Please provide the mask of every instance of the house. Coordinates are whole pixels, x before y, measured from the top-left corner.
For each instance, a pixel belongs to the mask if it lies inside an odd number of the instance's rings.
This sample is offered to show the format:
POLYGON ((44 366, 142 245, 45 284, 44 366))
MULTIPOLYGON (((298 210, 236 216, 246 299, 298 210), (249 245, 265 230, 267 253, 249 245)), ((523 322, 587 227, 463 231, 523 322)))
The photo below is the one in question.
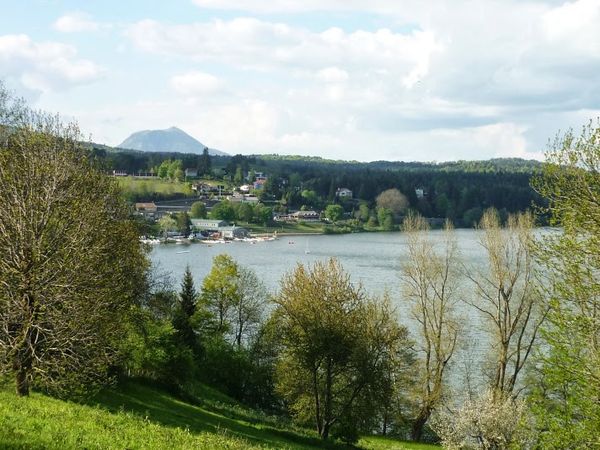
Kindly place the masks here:
POLYGON ((112 175, 116 177, 124 177, 128 176, 127 172, 124 170, 113 170, 112 175))
POLYGON ((242 227, 232 226, 230 227, 220 227, 219 230, 223 239, 240 239, 249 237, 249 233, 247 229, 242 227))
POLYGON ((219 231, 220 228, 229 226, 226 221, 218 219, 191 219, 193 229, 200 231, 219 231))
POLYGON ((417 199, 421 199, 425 197, 425 192, 423 188, 417 188, 416 187, 415 192, 417 199))
POLYGON ((194 168, 186 168, 185 171, 185 177, 188 178, 194 178, 198 177, 198 170, 194 168))
POLYGON ((353 193, 352 190, 345 188, 338 188, 335 193, 336 197, 343 198, 351 198, 353 197, 353 193))
POLYGON ((265 182, 266 184, 266 179, 256 179, 253 184, 253 188, 256 190, 260 190, 263 189, 265 182))
POLYGON ((292 217, 297 221, 319 221, 320 219, 320 214, 313 210, 308 210, 306 211, 298 211, 291 214, 292 217))
POLYGON ((135 203, 135 209, 137 213, 145 217, 155 217, 157 214, 157 210, 158 210, 157 206, 154 202, 150 202, 148 203, 135 203))

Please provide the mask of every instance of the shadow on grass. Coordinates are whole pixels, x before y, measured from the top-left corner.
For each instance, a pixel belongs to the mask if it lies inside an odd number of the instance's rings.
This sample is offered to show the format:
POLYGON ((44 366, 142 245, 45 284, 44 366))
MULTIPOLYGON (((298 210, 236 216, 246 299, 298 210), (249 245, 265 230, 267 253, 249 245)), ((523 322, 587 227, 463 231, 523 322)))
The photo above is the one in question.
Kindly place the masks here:
POLYGON ((340 449, 348 447, 334 443, 325 443, 317 438, 259 423, 250 423, 255 421, 242 414, 232 413, 225 408, 216 408, 200 402, 193 404, 177 399, 172 393, 132 381, 125 381, 116 389, 106 389, 93 399, 93 404, 113 412, 124 411, 130 412, 162 425, 187 429, 192 433, 209 432, 231 434, 255 443, 277 448, 288 446, 299 448, 319 448, 340 449))

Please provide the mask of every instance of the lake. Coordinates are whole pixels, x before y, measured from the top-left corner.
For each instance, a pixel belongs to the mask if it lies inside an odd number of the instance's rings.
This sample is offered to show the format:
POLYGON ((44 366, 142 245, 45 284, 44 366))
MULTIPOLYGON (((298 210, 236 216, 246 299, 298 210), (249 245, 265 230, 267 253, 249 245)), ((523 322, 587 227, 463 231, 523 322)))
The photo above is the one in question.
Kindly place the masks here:
MULTIPOLYGON (((397 294, 399 283, 399 268, 402 260, 407 257, 406 236, 401 232, 379 233, 360 233, 337 235, 283 236, 278 240, 255 243, 237 242, 210 245, 202 244, 180 245, 173 244, 156 246, 151 253, 151 259, 160 265, 163 270, 171 272, 176 280, 180 280, 188 264, 198 285, 210 270, 213 257, 222 253, 228 254, 239 263, 254 270, 271 292, 277 291, 281 277, 295 267, 298 263, 309 264, 332 257, 337 258, 354 282, 361 282, 366 290, 373 294, 381 294, 387 289, 395 300, 401 301, 397 294)), ((461 257, 464 261, 478 265, 484 262, 485 256, 477 241, 477 230, 455 230, 461 257)), ((443 231, 430 231, 431 237, 443 246, 443 231)))

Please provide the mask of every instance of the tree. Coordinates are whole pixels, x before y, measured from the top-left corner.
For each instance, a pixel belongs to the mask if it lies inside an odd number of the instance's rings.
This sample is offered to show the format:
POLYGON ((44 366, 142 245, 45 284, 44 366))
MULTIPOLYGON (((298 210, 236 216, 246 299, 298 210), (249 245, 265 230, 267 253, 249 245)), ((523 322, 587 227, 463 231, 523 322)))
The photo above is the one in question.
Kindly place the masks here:
POLYGON ((190 212, 190 216, 193 218, 206 218, 207 216, 207 211, 206 206, 203 202, 197 201, 199 202, 194 202, 191 206, 190 212))
POLYGON ((212 207, 211 212, 211 217, 214 219, 218 219, 223 220, 230 221, 234 220, 236 216, 235 214, 235 210, 231 202, 227 200, 223 200, 212 207))
POLYGON ((331 204, 326 207, 325 211, 325 215, 331 222, 335 223, 340 220, 343 216, 344 211, 342 206, 335 204, 331 204))
POLYGON ((429 235, 429 227, 427 222, 422 216, 410 215, 404 219, 403 230, 407 236, 408 257, 401 267, 402 292, 410 303, 413 317, 417 324, 420 337, 419 352, 421 356, 417 378, 418 394, 418 412, 412 426, 412 440, 421 440, 423 428, 432 413, 444 398, 448 365, 455 352, 460 332, 460 326, 455 307, 457 300, 456 295, 458 286, 457 259, 457 243, 450 224, 446 222, 444 243, 441 252, 436 250, 436 245, 429 235))
POLYGON ((249 203, 243 202, 237 205, 237 211, 236 215, 238 220, 241 221, 249 223, 253 220, 254 213, 253 208, 249 203))
POLYGON ((388 301, 369 300, 360 287, 355 287, 337 261, 332 259, 327 262, 318 262, 308 269, 301 265, 282 279, 280 295, 273 300, 277 306, 273 317, 281 336, 281 350, 277 363, 277 390, 286 399, 296 419, 302 422, 313 422, 320 436, 326 440, 332 432, 354 441, 361 423, 367 423, 369 418, 376 417, 382 400, 389 392, 390 380, 401 365, 399 361, 408 344, 406 329, 398 325, 395 314, 388 301))
POLYGON ((433 428, 440 438, 444 448, 455 449, 471 449, 494 450, 533 448, 534 437, 527 426, 528 412, 525 401, 508 397, 498 397, 494 390, 488 389, 478 398, 466 401, 458 411, 441 413, 433 422, 433 428))
POLYGON ((516 395, 517 381, 534 347, 540 326, 545 318, 547 310, 537 288, 532 251, 533 237, 532 233, 533 221, 531 214, 525 213, 508 216, 506 227, 502 227, 496 210, 489 209, 484 212, 480 225, 480 244, 486 252, 487 264, 485 268, 465 271, 467 276, 475 286, 475 298, 464 300, 479 312, 482 318, 489 326, 495 368, 490 384, 492 389, 503 396, 516 395))
POLYGON ((239 348, 245 343, 249 342, 250 335, 262 321, 267 297, 266 289, 253 271, 240 265, 228 255, 223 254, 215 256, 213 260, 213 265, 210 272, 204 280, 202 290, 202 296, 203 302, 215 319, 214 331, 219 335, 227 337, 239 348))
POLYGON ((104 381, 118 354, 119 342, 131 309, 144 285, 147 261, 138 239, 137 227, 129 220, 128 207, 121 198, 117 184, 94 167, 88 158, 89 154, 80 143, 83 139, 75 125, 63 125, 57 117, 29 110, 19 102, 14 103, 0 85, 0 226, 0 370, 15 377, 17 395, 28 395, 32 384, 61 395, 77 395, 104 381))
POLYGON ((231 319, 232 329, 234 336, 234 342, 239 349, 243 344, 250 342, 250 338, 252 334, 262 322, 267 301, 267 292, 265 287, 252 270, 238 265, 236 281, 237 295, 236 301, 233 305, 231 319))
POLYGON ((190 268, 186 266, 177 303, 175 309, 173 320, 173 326, 181 343, 189 348, 197 354, 199 353, 199 348, 196 335, 193 328, 192 319, 196 311, 196 307, 198 298, 190 268))
POLYGON ((532 183, 536 191, 545 198, 547 206, 540 211, 550 216, 552 225, 561 227, 561 233, 545 233, 538 242, 538 255, 546 274, 544 292, 549 299, 550 310, 543 331, 544 352, 540 355, 536 377, 538 382, 532 398, 540 435, 540 445, 544 448, 598 448, 598 430, 600 426, 600 404, 597 399, 600 388, 600 281, 598 277, 600 266, 600 123, 590 121, 578 136, 571 130, 557 136, 548 149, 543 171, 532 183))
POLYGON ((383 207, 377 207, 377 217, 380 227, 384 230, 390 231, 394 229, 394 219, 392 211, 390 209, 383 207))
POLYGON ((272 208, 264 206, 263 204, 257 204, 254 208, 254 221, 265 226, 272 220, 273 214, 272 208))
POLYGON ((397 216, 404 212, 409 205, 408 200, 405 195, 401 193, 398 189, 393 188, 384 191, 379 194, 376 199, 377 206, 380 208, 385 208, 389 210, 396 216, 397 216))
POLYGON ((223 254, 213 257, 213 264, 211 270, 208 275, 204 278, 202 288, 202 299, 204 303, 215 318, 215 332, 222 334, 229 332, 231 327, 229 319, 231 311, 236 303, 238 303, 238 292, 236 280, 238 273, 238 265, 229 255, 223 254))
POLYGON ((191 225, 192 225, 190 217, 186 211, 182 211, 175 214, 175 218, 177 225, 177 231, 181 234, 185 236, 189 235, 191 231, 191 225))
POLYGON ((158 224, 160 229, 165 237, 167 236, 169 232, 173 232, 177 231, 178 227, 177 220, 170 215, 165 215, 159 219, 158 224))
POLYGON ((210 175, 212 171, 212 163, 208 148, 205 147, 202 154, 199 159, 198 167, 198 173, 201 175, 210 175))

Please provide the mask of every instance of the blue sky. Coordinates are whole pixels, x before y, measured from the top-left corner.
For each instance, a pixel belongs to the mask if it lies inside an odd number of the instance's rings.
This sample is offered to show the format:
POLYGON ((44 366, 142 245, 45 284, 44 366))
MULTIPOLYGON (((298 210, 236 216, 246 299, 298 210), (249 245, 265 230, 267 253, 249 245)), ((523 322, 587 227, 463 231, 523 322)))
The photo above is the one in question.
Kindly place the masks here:
POLYGON ((207 145, 231 153, 269 153, 315 155, 334 159, 429 161, 507 157, 542 158, 548 140, 561 129, 578 128, 600 112, 600 0, 553 1, 491 0, 208 0, 100 2, 37 0, 18 2, 0 0, 0 80, 35 106, 78 121, 83 132, 97 142, 116 145, 134 131, 178 126, 207 145))

